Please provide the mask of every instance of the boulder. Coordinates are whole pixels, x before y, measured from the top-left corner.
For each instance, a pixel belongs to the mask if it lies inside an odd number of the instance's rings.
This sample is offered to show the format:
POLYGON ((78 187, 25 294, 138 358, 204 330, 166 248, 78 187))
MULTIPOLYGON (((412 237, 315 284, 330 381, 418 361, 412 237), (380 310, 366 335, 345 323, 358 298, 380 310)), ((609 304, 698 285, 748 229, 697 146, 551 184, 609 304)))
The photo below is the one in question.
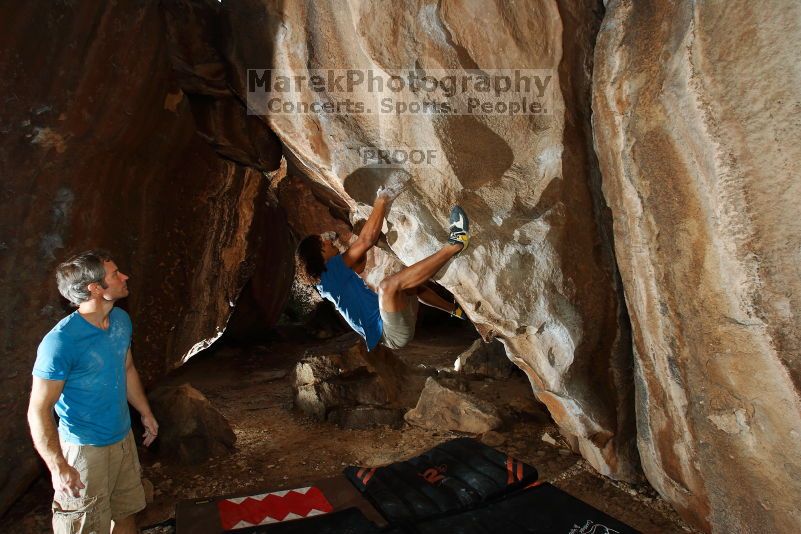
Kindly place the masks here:
POLYGON ((295 394, 294 400, 295 406, 305 413, 320 421, 328 420, 328 416, 331 409, 345 405, 364 405, 381 406, 388 403, 388 396, 380 378, 375 375, 363 374, 358 374, 345 377, 334 376, 307 384, 294 383, 293 387, 295 394))
MULTIPOLYGON (((248 99, 248 69, 275 69, 286 75, 311 77, 311 70, 321 68, 372 69, 373 73, 425 73, 443 70, 459 75, 512 67, 547 71, 551 96, 546 114, 518 114, 359 113, 343 114, 267 113, 261 116, 284 143, 288 161, 340 210, 344 210, 355 227, 369 215, 376 188, 388 177, 392 166, 365 161, 364 149, 401 147, 406 150, 433 151, 434 157, 409 169, 413 176, 409 187, 393 202, 384 231, 388 249, 406 266, 435 253, 445 243, 448 212, 453 204, 461 204, 469 215, 474 236, 469 249, 444 267, 434 279, 456 297, 485 339, 500 338, 513 362, 528 374, 535 394, 548 407, 554 419, 599 472, 629 481, 638 478, 630 336, 612 252, 611 233, 591 144, 590 97, 593 46, 602 15, 601 2, 588 0, 543 0, 534 7, 528 3, 419 0, 412 2, 380 3, 356 1, 276 3, 246 0, 221 4, 231 64, 229 84, 242 100, 248 99)), ((340 103, 371 97, 362 93, 342 94, 333 89, 316 92, 307 87, 297 99, 306 104, 315 101, 340 103)), ((458 98, 482 98, 477 90, 458 98)))
POLYGON ((177 463, 191 465, 201 463, 212 457, 230 454, 234 449, 236 437, 227 420, 208 400, 202 393, 189 384, 183 384, 179 386, 165 386, 155 389, 148 396, 154 415, 159 423, 159 434, 157 440, 151 446, 158 455, 177 463))
POLYGON ((801 281, 799 200, 801 196, 801 137, 798 51, 801 47, 801 4, 794 2, 697 2, 664 0, 636 1, 609 0, 595 55, 594 104, 595 141, 603 175, 603 189, 613 215, 616 253, 633 328, 638 441, 642 465, 649 481, 685 518, 703 530, 718 532, 795 532, 801 524, 801 349, 801 281))
POLYGON ((452 390, 439 384, 435 378, 429 376, 415 408, 407 412, 404 417, 408 423, 433 430, 461 432, 472 434, 484 434, 501 426, 502 422, 500 416, 494 406, 469 394, 452 390))
POLYGON ((368 352, 362 338, 351 332, 323 345, 309 350, 293 369, 291 380, 295 406, 307 415, 318 421, 329 421, 348 428, 362 428, 379 424, 398 424, 402 419, 402 389, 408 382, 409 370, 392 352, 380 345, 368 352))
POLYGON ((460 354, 454 363, 454 370, 459 373, 502 379, 510 377, 516 368, 506 355, 505 349, 502 343, 496 339, 487 344, 481 339, 477 339, 470 347, 460 354))

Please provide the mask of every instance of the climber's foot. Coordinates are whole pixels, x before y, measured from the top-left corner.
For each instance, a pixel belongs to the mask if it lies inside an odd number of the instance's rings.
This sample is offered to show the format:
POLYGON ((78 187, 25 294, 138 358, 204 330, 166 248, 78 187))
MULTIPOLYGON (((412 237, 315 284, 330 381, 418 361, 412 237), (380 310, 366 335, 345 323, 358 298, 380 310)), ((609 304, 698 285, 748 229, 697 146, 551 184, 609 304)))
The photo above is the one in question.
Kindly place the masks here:
POLYGON ((449 232, 448 244, 461 245, 462 247, 460 252, 466 249, 470 241, 469 228, 469 221, 467 216, 463 209, 460 206, 456 205, 451 210, 449 222, 449 232))

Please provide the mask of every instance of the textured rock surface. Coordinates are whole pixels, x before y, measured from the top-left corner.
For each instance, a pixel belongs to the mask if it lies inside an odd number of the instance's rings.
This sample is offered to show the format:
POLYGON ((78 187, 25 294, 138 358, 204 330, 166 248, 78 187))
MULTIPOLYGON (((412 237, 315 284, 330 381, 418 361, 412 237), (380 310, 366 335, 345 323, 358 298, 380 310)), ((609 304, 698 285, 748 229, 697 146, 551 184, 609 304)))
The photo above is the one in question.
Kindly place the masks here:
MULTIPOLYGON (((226 78, 227 65, 221 40, 225 31, 219 17, 220 4, 207 0, 168 0, 160 4, 165 23, 165 30, 173 76, 179 87, 177 98, 186 95, 193 118, 196 131, 222 158, 265 173, 266 179, 273 181, 277 176, 281 147, 275 136, 261 118, 248 115, 245 107, 228 88, 226 78)), ((240 212, 240 218, 251 225, 256 254, 250 258, 245 278, 250 277, 237 301, 237 312, 231 318, 232 336, 247 339, 267 330, 276 322, 287 301, 294 271, 292 262, 288 260, 294 255, 294 245, 286 221, 286 215, 273 191, 262 195, 252 213, 240 212)))
POLYGON ((408 396, 422 387, 422 380, 412 376, 404 363, 390 351, 380 346, 368 353, 362 339, 356 334, 351 332, 309 352, 294 367, 291 379, 295 406, 310 417, 320 421, 331 421, 350 428, 361 428, 377 424, 394 424, 402 421, 403 413, 399 406, 409 406, 413 402, 408 396))
POLYGON ((159 422, 159 436, 152 446, 159 455, 182 464, 198 464, 212 457, 232 453, 237 438, 231 427, 225 418, 208 400, 202 393, 189 384, 183 384, 179 386, 167 386, 158 388, 147 395, 155 416, 159 422))
POLYGON ((353 221, 365 218, 381 173, 364 168, 358 149, 365 147, 403 147, 436 151, 439 156, 431 166, 413 168, 412 186, 395 201, 385 236, 393 252, 407 265, 426 257, 443 245, 448 211, 454 202, 463 205, 471 216, 475 237, 469 250, 441 271, 437 281, 452 292, 487 339, 496 336, 503 340, 511 357, 529 376, 534 389, 571 441, 601 472, 620 478, 635 478, 638 467, 634 429, 630 341, 615 280, 611 248, 603 229, 600 189, 591 149, 589 90, 593 42, 600 19, 600 3, 591 1, 522 3, 420 0, 413 2, 259 2, 251 0, 223 4, 223 15, 230 30, 231 86, 244 98, 247 69, 274 68, 305 75, 307 68, 439 69, 552 68, 554 88, 552 116, 314 115, 269 116, 269 123, 292 155, 290 162, 348 207, 353 221))
MULTIPOLYGON (((0 513, 40 472, 24 419, 36 347, 44 333, 68 312, 56 290, 53 271, 58 261, 71 253, 96 245, 111 249, 122 270, 131 275, 131 297, 124 303, 134 322, 133 350, 140 370, 147 380, 178 364, 184 356, 222 330, 241 286, 255 267, 250 258, 257 245, 251 234, 268 186, 261 173, 219 158, 198 131, 189 101, 173 78, 165 27, 157 3, 103 2, 57 3, 33 2, 0 7, 0 242, 0 342, 3 369, 0 389, 1 431, 6 437, 0 445, 0 513)), ((252 158, 276 167, 281 148, 272 136, 259 141, 260 152, 252 158)))
POLYGON ((639 448, 645 473, 655 488, 698 526, 718 532, 795 532, 801 523, 798 505, 801 500, 801 405, 798 398, 801 381, 801 270, 801 237, 799 161, 801 157, 801 80, 797 56, 801 45, 801 5, 794 2, 684 2, 610 0, 595 54, 594 126, 606 197, 613 212, 617 255, 634 331, 639 448))
POLYGON ((458 392, 443 386, 430 376, 426 381, 416 407, 405 414, 405 420, 411 424, 439 431, 452 431, 473 434, 483 434, 501 426, 502 421, 498 412, 494 406, 467 393, 458 392))
POLYGON ((499 341, 495 340, 489 343, 484 343, 482 339, 477 339, 469 348, 459 355, 454 364, 454 370, 460 373, 470 375, 477 375, 502 379, 510 376, 514 370, 514 367, 507 357, 503 346, 499 341))

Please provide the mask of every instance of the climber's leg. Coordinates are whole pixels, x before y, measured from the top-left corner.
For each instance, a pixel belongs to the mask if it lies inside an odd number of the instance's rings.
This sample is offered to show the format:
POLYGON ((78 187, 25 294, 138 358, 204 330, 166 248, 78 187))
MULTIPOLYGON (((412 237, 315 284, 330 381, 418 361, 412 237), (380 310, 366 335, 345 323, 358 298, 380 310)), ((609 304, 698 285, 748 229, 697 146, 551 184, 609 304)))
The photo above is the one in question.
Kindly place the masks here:
POLYGON ((405 307, 409 300, 409 295, 417 295, 417 288, 437 273, 450 259, 461 251, 463 245, 454 245, 448 244, 434 254, 384 279, 379 286, 380 305, 383 310, 392 312, 399 311, 405 307))
POLYGON ((427 305, 449 313, 451 316, 463 319, 465 318, 463 310, 458 303, 447 300, 438 294, 436 291, 425 285, 417 287, 417 297, 420 302, 427 305))
POLYGON ((404 309, 408 301, 408 291, 419 287, 436 274, 449 260, 467 247, 469 243, 469 220, 463 210, 458 206, 454 206, 451 211, 448 244, 434 254, 384 279, 379 286, 380 305, 383 310, 392 312, 404 309))
POLYGON ((403 300, 401 308, 396 311, 387 311, 380 305, 380 314, 382 319, 383 327, 382 337, 380 342, 385 346, 392 349, 397 349, 403 347, 414 338, 417 316, 419 305, 415 290, 398 292, 396 296, 397 300, 403 300))
POLYGON ((425 285, 422 285, 417 288, 417 297, 419 301, 431 307, 439 309, 448 313, 453 313, 456 307, 456 304, 449 301, 440 296, 438 293, 425 285))
POLYGON ((392 348, 399 348, 413 338, 417 309, 417 289, 440 270, 445 263, 464 249, 469 243, 469 224, 466 214, 456 205, 451 212, 450 234, 447 245, 434 254, 384 279, 379 285, 379 303, 381 315, 384 322, 384 338, 381 342, 392 348))

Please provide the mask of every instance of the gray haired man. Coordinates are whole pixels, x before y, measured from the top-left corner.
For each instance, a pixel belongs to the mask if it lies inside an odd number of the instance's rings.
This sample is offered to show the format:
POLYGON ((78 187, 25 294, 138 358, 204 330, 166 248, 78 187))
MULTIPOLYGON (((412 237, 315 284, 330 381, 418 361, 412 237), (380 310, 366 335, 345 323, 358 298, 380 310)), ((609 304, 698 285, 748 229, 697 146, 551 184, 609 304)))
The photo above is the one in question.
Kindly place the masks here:
POLYGON ((144 444, 148 447, 158 435, 158 426, 146 398, 130 349, 132 326, 129 316, 124 310, 114 307, 116 301, 128 296, 127 276, 120 271, 106 251, 93 250, 79 254, 58 266, 57 280, 60 293, 79 309, 60 321, 44 338, 39 346, 33 372, 33 384, 28 413, 28 419, 35 447, 49 468, 55 493, 53 503, 53 528, 55 533, 109 533, 121 534, 137 532, 134 514, 146 507, 136 447, 132 434, 128 402, 139 412, 145 429, 144 444), (58 429, 53 416, 54 407, 59 419, 58 429))

